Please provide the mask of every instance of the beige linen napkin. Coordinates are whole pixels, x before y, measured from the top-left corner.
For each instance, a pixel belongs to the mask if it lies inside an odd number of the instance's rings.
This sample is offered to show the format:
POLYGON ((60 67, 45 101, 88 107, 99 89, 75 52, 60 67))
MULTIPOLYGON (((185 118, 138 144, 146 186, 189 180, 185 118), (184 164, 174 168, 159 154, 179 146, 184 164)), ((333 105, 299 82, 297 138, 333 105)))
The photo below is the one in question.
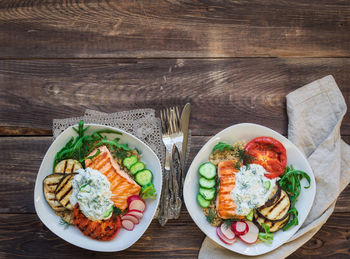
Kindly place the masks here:
MULTIPOLYGON (((334 209, 337 197, 340 193, 350 182, 350 146, 343 141, 340 136, 340 126, 347 109, 345 101, 333 77, 327 76, 321 79, 304 86, 287 95, 287 110, 289 119, 288 134, 289 139, 304 152, 313 170, 317 185, 316 190, 316 194, 313 206, 307 218, 299 230, 293 235, 289 241, 280 247, 266 254, 258 256, 260 258, 285 258, 296 250, 310 239, 318 231, 331 215, 334 209)), ((199 259, 218 258, 248 258, 247 256, 241 255, 230 251, 218 245, 210 239, 207 236, 202 245, 199 255, 199 259)))

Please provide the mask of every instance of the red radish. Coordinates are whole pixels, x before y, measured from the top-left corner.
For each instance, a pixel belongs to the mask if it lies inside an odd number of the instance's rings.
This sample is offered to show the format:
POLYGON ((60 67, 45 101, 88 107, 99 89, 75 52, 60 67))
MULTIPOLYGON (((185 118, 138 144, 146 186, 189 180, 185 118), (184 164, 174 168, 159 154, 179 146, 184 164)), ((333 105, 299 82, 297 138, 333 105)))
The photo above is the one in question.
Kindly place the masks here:
POLYGON ((126 214, 122 216, 121 219, 122 220, 129 220, 133 222, 135 224, 139 224, 139 219, 134 215, 130 214, 126 214))
POLYGON ((131 210, 126 214, 129 214, 137 217, 140 221, 141 218, 142 220, 143 214, 141 211, 137 210, 131 210))
POLYGON ((249 221, 246 222, 249 228, 249 231, 244 235, 239 235, 239 238, 244 242, 248 244, 252 244, 256 242, 258 238, 259 230, 257 226, 253 223, 249 221))
POLYGON ((132 231, 133 230, 135 225, 132 221, 128 220, 122 220, 121 225, 122 223, 123 228, 129 231, 132 231))
POLYGON ((232 224, 232 228, 235 234, 238 235, 245 235, 249 230, 249 228, 246 222, 244 221, 236 221, 232 224))
POLYGON ((219 227, 221 226, 217 227, 216 231, 218 236, 222 242, 223 241, 225 244, 232 245, 235 241, 237 239, 229 239, 225 237, 221 231, 221 227, 219 227))
POLYGON ((130 202, 129 206, 129 210, 138 210, 142 212, 145 210, 146 206, 144 201, 142 200, 134 200, 130 202))
POLYGON ((230 225, 223 223, 222 225, 221 223, 220 229, 221 227, 221 232, 227 239, 231 239, 230 240, 235 238, 235 234, 231 229, 230 225))
POLYGON ((129 196, 127 200, 128 205, 130 205, 131 202, 135 200, 142 200, 142 198, 138 195, 131 195, 133 196, 129 196))

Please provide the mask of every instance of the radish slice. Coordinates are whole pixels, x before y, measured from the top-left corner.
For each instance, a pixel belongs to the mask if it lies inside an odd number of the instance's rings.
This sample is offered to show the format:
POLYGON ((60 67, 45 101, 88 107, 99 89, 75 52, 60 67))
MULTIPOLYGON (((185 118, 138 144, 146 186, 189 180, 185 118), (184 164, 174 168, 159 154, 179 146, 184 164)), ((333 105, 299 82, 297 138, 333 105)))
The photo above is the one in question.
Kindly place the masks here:
POLYGON ((129 220, 133 222, 135 224, 139 224, 139 220, 138 217, 134 216, 136 215, 129 214, 125 214, 125 215, 121 217, 121 220, 129 220))
POLYGON ((132 221, 128 220, 122 220, 121 225, 122 223, 123 228, 129 231, 132 231, 133 230, 135 225, 132 221))
POLYGON ((258 238, 258 236, 259 230, 255 224, 249 221, 246 222, 249 228, 249 231, 244 235, 239 235, 239 238, 244 242, 248 244, 252 244, 256 242, 258 238))
POLYGON ((230 225, 228 225, 224 223, 222 225, 221 223, 220 229, 221 227, 221 232, 227 239, 231 239, 230 240, 235 238, 235 234, 231 229, 230 225))
POLYGON ((226 244, 231 245, 235 242, 236 239, 229 239, 225 237, 221 231, 221 227, 220 226, 216 228, 216 230, 217 234, 221 241, 222 241, 226 244))
POLYGON ((138 195, 133 195, 129 197, 128 196, 127 202, 129 206, 131 202, 135 200, 142 200, 142 198, 138 195))
POLYGON ((143 215, 143 213, 141 211, 137 210, 131 210, 126 214, 129 214, 135 216, 140 220, 142 219, 143 215))
POLYGON ((245 235, 249 230, 249 228, 246 222, 244 221, 236 221, 232 224, 232 228, 235 234, 238 235, 245 235))
POLYGON ((144 212, 144 211, 146 207, 146 206, 143 200, 134 200, 130 202, 129 206, 129 210, 140 210, 138 211, 144 212))

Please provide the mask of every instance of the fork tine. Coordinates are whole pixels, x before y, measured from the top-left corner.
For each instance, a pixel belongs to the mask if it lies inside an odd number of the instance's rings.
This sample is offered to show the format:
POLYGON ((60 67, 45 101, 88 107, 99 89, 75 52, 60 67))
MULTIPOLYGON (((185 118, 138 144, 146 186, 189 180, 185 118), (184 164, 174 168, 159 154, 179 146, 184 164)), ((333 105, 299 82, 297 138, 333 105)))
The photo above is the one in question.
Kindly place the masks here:
POLYGON ((167 124, 169 128, 168 127, 168 132, 169 134, 173 134, 173 128, 172 121, 171 116, 172 118, 171 113, 171 108, 167 108, 167 124))
POLYGON ((180 131, 181 130, 180 123, 180 119, 179 110, 177 106, 176 107, 176 120, 177 124, 176 122, 177 127, 177 131, 180 131))
POLYGON ((167 134, 168 128, 167 124, 166 113, 164 109, 160 111, 161 121, 162 132, 163 134, 167 134))

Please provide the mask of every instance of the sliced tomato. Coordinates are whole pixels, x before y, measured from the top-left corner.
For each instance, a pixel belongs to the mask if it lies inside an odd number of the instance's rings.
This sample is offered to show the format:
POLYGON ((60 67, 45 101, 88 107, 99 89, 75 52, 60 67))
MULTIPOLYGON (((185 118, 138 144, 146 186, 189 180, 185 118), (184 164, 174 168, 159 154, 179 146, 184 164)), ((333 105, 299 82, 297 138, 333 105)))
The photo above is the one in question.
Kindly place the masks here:
POLYGON ((263 136, 255 138, 248 143, 245 147, 245 151, 252 157, 251 163, 259 164, 264 167, 267 172, 265 176, 271 179, 277 177, 283 173, 285 169, 287 162, 286 150, 282 143, 281 143, 275 139, 270 137, 265 137, 263 136))
POLYGON ((105 241, 113 239, 118 233, 121 226, 121 221, 119 216, 113 215, 107 220, 90 221, 82 212, 79 208, 79 204, 77 203, 74 208, 73 213, 73 219, 74 223, 83 234, 97 240, 105 241))

